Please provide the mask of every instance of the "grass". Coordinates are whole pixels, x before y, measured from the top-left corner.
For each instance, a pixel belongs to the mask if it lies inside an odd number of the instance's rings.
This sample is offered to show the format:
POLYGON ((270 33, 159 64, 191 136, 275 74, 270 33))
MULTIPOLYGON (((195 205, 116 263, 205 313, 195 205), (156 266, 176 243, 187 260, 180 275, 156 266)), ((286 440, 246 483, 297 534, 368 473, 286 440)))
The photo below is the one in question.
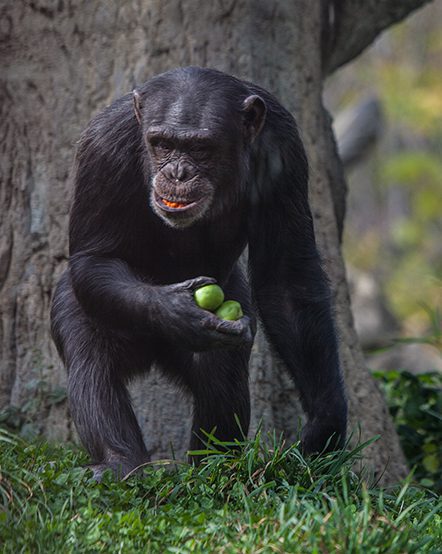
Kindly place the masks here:
POLYGON ((350 469, 364 447, 305 460, 295 445, 287 448, 275 437, 270 448, 258 436, 224 453, 216 449, 222 446, 211 436, 212 447, 200 467, 168 461, 147 466, 144 473, 116 483, 107 475, 100 485, 91 480, 91 471, 78 467, 88 461, 82 451, 40 443, 28 443, 5 432, 0 432, 0 542, 3 553, 117 553, 185 553, 189 552, 250 553, 292 552, 313 553, 405 553, 442 552, 442 500, 427 490, 410 485, 410 479, 390 491, 369 486, 350 469))

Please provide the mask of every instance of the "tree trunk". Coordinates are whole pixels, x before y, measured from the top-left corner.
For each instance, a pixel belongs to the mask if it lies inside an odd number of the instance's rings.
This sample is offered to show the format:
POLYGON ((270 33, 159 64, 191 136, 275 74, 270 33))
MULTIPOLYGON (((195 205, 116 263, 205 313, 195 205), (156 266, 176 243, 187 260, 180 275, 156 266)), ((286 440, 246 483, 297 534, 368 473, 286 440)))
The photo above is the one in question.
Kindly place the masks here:
MULTIPOLYGON (((71 185, 68 177, 78 134, 94 113, 151 76, 172 67, 191 64, 214 67, 262 85, 277 96, 297 117, 311 164, 311 197, 318 242, 332 283, 350 406, 350 431, 361 423, 363 439, 380 433, 383 438, 370 449, 370 462, 378 474, 388 465, 383 479, 391 481, 404 476, 406 465, 382 397, 364 364, 352 320, 344 266, 339 241, 343 202, 331 191, 344 190, 341 172, 329 120, 322 106, 321 38, 323 7, 319 0, 245 0, 127 1, 36 0, 24 3, 5 0, 1 9, 0 42, 2 57, 1 86, 1 109, 2 147, 0 195, 0 305, 1 313, 0 406, 19 406, 32 399, 28 409, 39 429, 51 438, 64 439, 72 434, 66 403, 56 391, 65 384, 65 373, 49 336, 48 313, 52 289, 67 261, 67 224, 71 185)), ((133 387, 133 397, 148 446, 156 457, 171 456, 170 442, 177 456, 183 456, 190 434, 191 403, 155 372, 133 387)), ((261 334, 254 345, 251 367, 251 388, 253 400, 252 432, 262 418, 264 428, 284 431, 289 440, 295 439, 300 412, 295 390, 284 369, 273 360, 261 334)))

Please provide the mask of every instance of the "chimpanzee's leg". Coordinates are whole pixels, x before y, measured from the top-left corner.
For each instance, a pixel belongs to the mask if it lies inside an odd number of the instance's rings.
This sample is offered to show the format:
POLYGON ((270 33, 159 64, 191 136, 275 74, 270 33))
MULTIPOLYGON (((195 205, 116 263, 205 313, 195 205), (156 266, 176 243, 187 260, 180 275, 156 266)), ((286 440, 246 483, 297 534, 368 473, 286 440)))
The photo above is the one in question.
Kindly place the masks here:
MULTIPOLYGON (((158 366, 173 381, 193 394, 194 404, 194 411, 190 449, 192 450, 204 448, 205 435, 200 430, 210 432, 216 427, 215 436, 222 440, 230 441, 236 438, 242 439, 242 433, 247 434, 250 418, 250 405, 248 375, 248 364, 251 347, 225 351, 221 350, 199 353, 191 353, 170 348, 168 352, 159 357, 158 366), (240 423, 240 428, 235 419, 236 414, 240 423)), ((164 345, 164 353, 168 346, 164 345)))
POLYGON ((99 327, 85 316, 70 287, 68 278, 62 278, 55 294, 52 311, 52 327, 54 339, 68 371, 68 396, 71 413, 80 438, 92 458, 94 475, 98 480, 105 469, 110 468, 120 477, 148 459, 148 454, 145 447, 140 429, 131 406, 126 384, 129 377, 141 369, 141 363, 147 369, 149 362, 142 347, 132 339, 112 332, 99 327))
MULTIPOLYGON (((236 438, 242 439, 242 432, 247 435, 250 419, 250 400, 248 378, 248 365, 252 344, 240 348, 228 350, 216 350, 197 353, 186 352, 170 347, 161 349, 164 354, 159 361, 160 366, 168 376, 188 389, 192 393, 194 400, 194 418, 190 446, 191 450, 204 448, 205 437, 201 429, 209 432, 216 426, 215 436, 222 440, 230 441, 236 438), (241 430, 237 423, 235 416, 239 419, 241 430)), ((251 320, 253 335, 256 328, 255 316, 252 309, 248 285, 238 267, 236 267, 227 283, 222 286, 227 300, 236 300, 240 302, 244 312, 251 320)))
POLYGON ((189 385, 194 397, 194 416, 190 446, 190 450, 202 449, 207 439, 201 430, 209 432, 213 430, 216 437, 224 441, 231 441, 236 438, 241 439, 243 434, 247 435, 250 421, 250 399, 248 377, 248 365, 250 354, 250 348, 244 348, 237 350, 199 353, 195 355, 190 376, 189 385), (237 416, 240 426, 236 421, 237 416))

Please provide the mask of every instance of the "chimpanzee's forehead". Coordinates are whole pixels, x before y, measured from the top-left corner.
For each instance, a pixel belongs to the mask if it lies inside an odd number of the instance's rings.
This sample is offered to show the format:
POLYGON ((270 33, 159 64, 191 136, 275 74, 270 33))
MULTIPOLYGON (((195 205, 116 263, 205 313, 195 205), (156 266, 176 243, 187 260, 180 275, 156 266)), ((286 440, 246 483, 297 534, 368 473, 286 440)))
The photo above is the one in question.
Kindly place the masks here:
POLYGON ((242 99, 244 95, 237 91, 221 87, 215 83, 201 79, 191 78, 176 80, 170 83, 166 80, 157 82, 151 93, 146 95, 144 110, 145 121, 150 125, 155 126, 165 125, 169 127, 199 129, 203 131, 220 131, 235 127, 239 124, 242 99))

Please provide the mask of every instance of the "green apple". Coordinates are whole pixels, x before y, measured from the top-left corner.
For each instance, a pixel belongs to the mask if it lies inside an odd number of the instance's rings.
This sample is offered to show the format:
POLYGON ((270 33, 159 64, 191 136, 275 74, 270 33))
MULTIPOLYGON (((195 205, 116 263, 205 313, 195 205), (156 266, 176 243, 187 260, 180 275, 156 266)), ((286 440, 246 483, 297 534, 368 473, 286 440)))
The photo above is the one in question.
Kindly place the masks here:
POLYGON ((220 307, 216 310, 215 315, 221 319, 234 321, 239 319, 244 316, 240 303, 233 300, 229 300, 222 303, 220 307))
POLYGON ((194 293, 194 297, 197 305, 202 308, 210 311, 214 311, 223 303, 224 299, 224 293, 220 286, 215 284, 211 284, 198 288, 194 293))

